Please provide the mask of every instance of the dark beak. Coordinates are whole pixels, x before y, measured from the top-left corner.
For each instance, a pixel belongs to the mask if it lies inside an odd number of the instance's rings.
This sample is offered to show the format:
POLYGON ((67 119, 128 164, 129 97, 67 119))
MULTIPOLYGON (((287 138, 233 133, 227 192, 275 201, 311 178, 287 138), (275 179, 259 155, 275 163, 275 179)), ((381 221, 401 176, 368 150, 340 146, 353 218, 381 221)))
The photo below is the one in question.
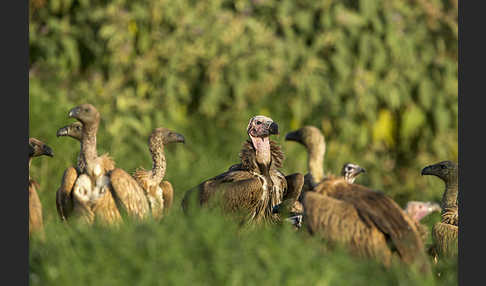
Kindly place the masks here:
POLYGON ((300 130, 295 130, 297 131, 293 131, 286 134, 285 139, 285 140, 289 141, 293 141, 300 142, 301 140, 301 134, 300 130))
POLYGON ((270 125, 269 129, 269 133, 274 135, 278 135, 279 133, 278 128, 278 124, 277 124, 274 122, 273 121, 270 125))
POLYGON ((422 177, 424 175, 430 175, 434 174, 432 172, 432 166, 426 166, 428 167, 424 167, 421 172, 422 177))
POLYGON ((183 135, 179 133, 175 133, 174 131, 173 135, 174 139, 174 142, 179 143, 184 143, 185 145, 185 139, 183 135))
POLYGON ((43 154, 49 156, 49 157, 53 157, 54 155, 52 148, 47 145, 44 145, 43 148, 43 154))
POLYGON ((68 134, 68 128, 66 127, 65 127, 58 129, 58 130, 56 134, 57 137, 63 136, 67 136, 68 134))
POLYGON ((366 173, 366 171, 363 167, 359 167, 357 171, 357 174, 364 173, 366 173))
POLYGON ((68 114, 68 117, 72 118, 76 118, 76 116, 77 116, 79 112, 79 108, 77 107, 75 107, 71 109, 68 114))

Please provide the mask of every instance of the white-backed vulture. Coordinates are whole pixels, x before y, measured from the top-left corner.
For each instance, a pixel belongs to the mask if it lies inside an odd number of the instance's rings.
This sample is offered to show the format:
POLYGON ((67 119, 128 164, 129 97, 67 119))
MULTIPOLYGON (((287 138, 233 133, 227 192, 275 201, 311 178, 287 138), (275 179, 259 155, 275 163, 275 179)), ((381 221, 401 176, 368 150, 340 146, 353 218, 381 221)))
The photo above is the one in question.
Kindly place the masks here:
MULTIPOLYGON (((356 164, 349 163, 345 163, 341 170, 341 175, 348 183, 352 184, 358 176, 362 173, 367 172, 364 168, 356 164)), ((298 228, 302 227, 301 226, 303 211, 303 206, 301 201, 295 200, 289 211, 290 216, 287 220, 291 222, 298 228)), ((282 204, 274 206, 273 211, 277 213, 281 213, 281 210, 282 204)), ((323 180, 331 179, 335 179, 336 177, 332 175, 327 176, 323 180)))
POLYGON ((100 119, 100 115, 96 108, 90 104, 83 104, 70 110, 68 116, 76 119, 83 124, 81 139, 81 150, 80 157, 84 162, 85 166, 76 178, 71 170, 66 170, 61 187, 72 187, 71 190, 62 189, 61 192, 65 194, 72 193, 72 198, 73 212, 85 219, 88 223, 92 223, 96 219, 109 224, 120 222, 122 218, 120 214, 125 213, 132 217, 143 218, 149 215, 149 206, 143 190, 138 184, 133 177, 120 168, 115 168, 109 171, 103 164, 103 159, 97 155, 96 144, 97 139, 96 137, 100 119))
POLYGON ((29 187, 28 185, 29 193, 29 238, 32 233, 38 233, 43 234, 43 225, 42 206, 36 189, 40 187, 37 182, 33 180, 30 176, 30 172, 31 162, 34 157, 45 155, 51 157, 54 155, 51 147, 50 147, 41 141, 35 138, 29 138, 29 187))
POLYGON ((410 263, 418 262, 423 270, 428 269, 427 261, 424 254, 424 246, 415 224, 393 200, 381 192, 375 191, 361 185, 349 183, 344 177, 325 176, 322 167, 325 150, 324 138, 318 128, 307 126, 286 135, 286 140, 298 141, 308 149, 308 165, 310 174, 306 176, 306 192, 302 193, 304 214, 302 222, 309 233, 317 235, 331 243, 338 243, 349 247, 353 253, 361 256, 375 258, 388 267, 395 257, 400 258, 403 262, 410 263))
MULTIPOLYGON (((64 173, 61 186, 56 193, 56 205, 59 217, 64 221, 68 219, 71 215, 74 207, 73 204, 72 190, 75 182, 78 177, 86 167, 86 165, 80 151, 77 158, 76 168, 70 167, 64 173)), ((73 138, 81 142, 82 134, 82 128, 83 126, 81 122, 76 121, 57 130, 57 137, 66 136, 73 138)), ((115 163, 109 155, 106 153, 101 155, 102 165, 105 173, 114 169, 115 167, 115 163)), ((93 221, 94 217, 90 207, 85 205, 81 205, 82 208, 81 213, 87 214, 86 220, 90 222, 93 221)))
POLYGON ((433 225, 432 234, 433 243, 432 250, 435 262, 439 257, 449 257, 457 255, 458 247, 458 205, 457 201, 458 193, 458 168, 457 164, 451 161, 444 161, 423 168, 421 172, 422 175, 432 175, 442 179, 445 183, 445 189, 441 203, 441 221, 433 225))
MULTIPOLYGON (((75 139, 80 142, 82 137, 82 122, 77 121, 58 129, 56 136, 58 137, 67 136, 75 139)), ((107 172, 115 168, 115 164, 114 160, 110 157, 108 153, 106 153, 100 156, 103 163, 102 164, 104 171, 107 172)), ((85 163, 82 157, 81 158, 81 151, 78 156, 76 168, 79 173, 85 168, 85 163)))
POLYGON ((228 171, 210 179, 187 191, 182 202, 183 209, 187 213, 190 201, 195 200, 197 205, 204 206, 214 204, 222 207, 222 211, 243 214, 243 222, 280 222, 280 215, 272 213, 272 207, 284 201, 289 201, 289 204, 299 196, 304 177, 300 174, 293 174, 286 177, 278 169, 282 167, 284 155, 277 143, 269 139, 270 134, 278 134, 278 126, 271 118, 259 115, 251 118, 247 127, 248 140, 244 143, 240 153, 241 163, 231 166, 228 171))
POLYGON ((163 181, 166 170, 166 160, 164 152, 164 146, 171 143, 184 143, 185 140, 183 135, 164 128, 156 128, 152 133, 148 140, 149 146, 149 150, 152 156, 153 166, 152 170, 146 170, 142 168, 137 169, 133 176, 135 179, 144 190, 148 200, 153 217, 156 219, 162 218, 163 213, 168 211, 172 204, 173 198, 173 189, 172 184, 168 181, 163 181))

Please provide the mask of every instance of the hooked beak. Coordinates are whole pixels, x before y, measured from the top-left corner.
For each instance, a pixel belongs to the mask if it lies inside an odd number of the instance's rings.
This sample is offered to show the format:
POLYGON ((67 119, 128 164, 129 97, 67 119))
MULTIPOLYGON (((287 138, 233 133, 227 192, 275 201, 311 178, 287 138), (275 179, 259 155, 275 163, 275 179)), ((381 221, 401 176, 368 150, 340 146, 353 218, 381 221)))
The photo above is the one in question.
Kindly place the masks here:
POLYGON ((172 133, 174 134, 174 138, 175 138, 174 142, 181 143, 185 144, 185 139, 183 135, 179 133, 172 133))
POLYGON ((422 177, 424 175, 433 175, 432 171, 433 167, 434 166, 427 166, 423 168, 421 172, 422 177))
POLYGON ((72 118, 76 118, 77 114, 78 116, 79 108, 77 107, 75 107, 71 109, 68 114, 68 117, 72 118))
POLYGON ((278 128, 278 124, 274 122, 272 122, 269 127, 269 133, 274 135, 278 135, 279 133, 278 128))
POLYGON ((363 167, 359 167, 357 170, 356 174, 365 173, 366 173, 366 171, 363 167))
POLYGON ((297 131, 293 131, 286 134, 285 139, 287 141, 293 141, 300 142, 301 138, 301 135, 300 130, 295 130, 297 131))
POLYGON ((54 155, 52 148, 48 147, 50 146, 44 145, 43 148, 43 154, 49 156, 49 157, 53 157, 54 155))
POLYGON ((68 134, 68 128, 66 127, 65 127, 58 129, 58 130, 56 134, 57 137, 63 136, 67 136, 68 134))

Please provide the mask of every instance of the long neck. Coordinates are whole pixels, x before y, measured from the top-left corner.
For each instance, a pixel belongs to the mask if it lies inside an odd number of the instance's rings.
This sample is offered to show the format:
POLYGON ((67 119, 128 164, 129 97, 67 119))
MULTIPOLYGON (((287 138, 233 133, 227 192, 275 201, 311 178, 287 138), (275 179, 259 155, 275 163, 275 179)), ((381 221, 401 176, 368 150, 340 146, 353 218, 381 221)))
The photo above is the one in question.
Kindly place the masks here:
POLYGON ((32 157, 29 156, 29 160, 28 164, 29 168, 29 181, 31 179, 30 174, 30 169, 31 165, 32 157))
POLYGON ((324 178, 324 169, 323 171, 324 158, 325 148, 324 144, 313 144, 315 145, 308 146, 308 169, 314 180, 317 183, 323 180, 324 178))
POLYGON ((262 138, 257 138, 251 137, 255 150, 257 163, 264 165, 269 166, 271 161, 271 152, 269 139, 268 137, 262 138))
POLYGON ((165 175, 166 167, 166 162, 163 145, 162 145, 157 148, 154 146, 150 146, 150 150, 152 157, 153 162, 153 166, 151 176, 151 180, 153 180, 157 185, 161 182, 165 175))
POLYGON ((456 173, 449 176, 448 180, 445 181, 446 185, 446 188, 441 202, 442 208, 457 208, 458 186, 457 173, 456 173))
POLYGON ((97 135, 98 124, 86 124, 83 128, 83 132, 81 142, 81 152, 83 155, 86 164, 88 164, 94 160, 98 157, 97 153, 96 144, 96 133, 97 135))

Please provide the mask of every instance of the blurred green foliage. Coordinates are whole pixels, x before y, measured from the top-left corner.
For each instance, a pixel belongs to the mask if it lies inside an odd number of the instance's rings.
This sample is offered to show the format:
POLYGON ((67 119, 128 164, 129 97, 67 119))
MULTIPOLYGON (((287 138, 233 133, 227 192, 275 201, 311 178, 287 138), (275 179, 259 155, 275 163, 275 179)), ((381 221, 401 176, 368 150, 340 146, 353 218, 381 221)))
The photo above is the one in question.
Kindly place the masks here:
POLYGON ((71 139, 54 137, 57 129, 71 122, 67 117, 68 110, 78 104, 88 102, 94 104, 103 115, 98 135, 98 153, 110 152, 119 167, 131 172, 141 165, 149 169, 151 162, 146 140, 152 129, 162 126, 181 132, 186 138, 186 145, 167 147, 168 170, 166 178, 174 184, 176 209, 184 192, 205 179, 220 173, 237 160, 248 119, 257 113, 272 117, 280 126, 281 135, 277 137, 287 155, 284 167, 285 173, 306 172, 306 150, 297 144, 284 141, 284 134, 303 125, 315 125, 323 131, 327 142, 325 171, 337 174, 344 162, 354 161, 369 170, 357 182, 389 193, 403 207, 408 200, 440 200, 444 187, 438 179, 420 176, 420 169, 426 165, 448 159, 457 161, 458 127, 457 0, 362 0, 358 1, 264 0, 227 1, 151 0, 134 1, 68 0, 30 0, 29 47, 30 136, 43 140, 54 149, 55 157, 34 159, 31 174, 40 184, 39 194, 43 204, 46 223, 56 227, 55 194, 65 168, 75 162, 80 144, 71 139))

